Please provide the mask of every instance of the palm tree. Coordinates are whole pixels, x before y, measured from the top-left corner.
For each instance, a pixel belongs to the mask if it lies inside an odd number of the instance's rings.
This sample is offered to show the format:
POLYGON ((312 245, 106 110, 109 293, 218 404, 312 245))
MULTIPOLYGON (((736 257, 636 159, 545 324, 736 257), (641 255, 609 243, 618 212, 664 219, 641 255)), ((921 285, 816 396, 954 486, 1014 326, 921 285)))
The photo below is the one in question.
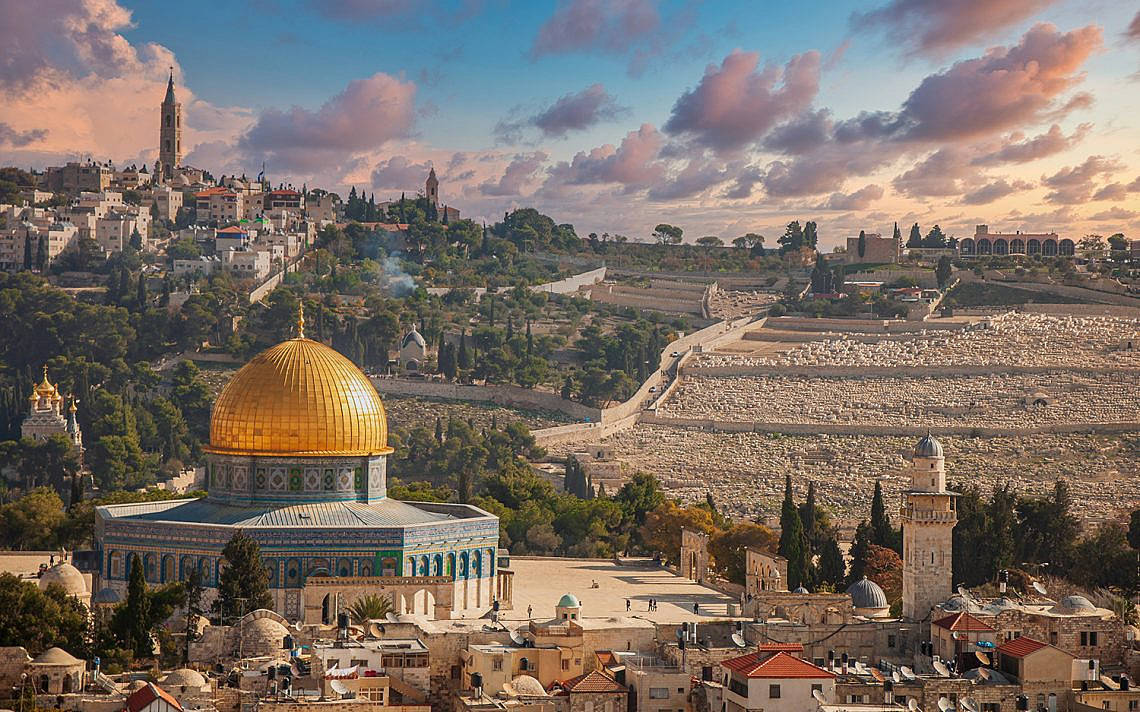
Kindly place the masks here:
POLYGON ((353 624, 361 625, 370 620, 378 619, 382 620, 386 619, 388 613, 393 611, 391 600, 387 597, 374 594, 369 594, 356 600, 346 609, 353 624))

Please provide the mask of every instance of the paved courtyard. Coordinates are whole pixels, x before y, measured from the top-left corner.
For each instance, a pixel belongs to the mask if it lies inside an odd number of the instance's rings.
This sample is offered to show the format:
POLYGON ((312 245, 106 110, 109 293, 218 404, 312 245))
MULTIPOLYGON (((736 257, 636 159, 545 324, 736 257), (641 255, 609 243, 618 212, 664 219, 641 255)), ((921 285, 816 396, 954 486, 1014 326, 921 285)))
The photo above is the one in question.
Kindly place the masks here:
POLYGON ((728 603, 736 601, 725 594, 680 577, 646 559, 627 560, 622 564, 602 559, 586 559, 511 557, 511 568, 515 573, 513 610, 504 612, 502 616, 507 621, 526 620, 528 606, 533 606, 533 617, 537 620, 547 620, 553 616, 555 604, 566 593, 574 594, 581 601, 583 618, 633 617, 657 623, 672 624, 694 620, 693 603, 698 603, 700 613, 697 620, 726 617, 728 603), (646 611, 650 597, 658 600, 658 609, 654 612, 646 611), (626 613, 625 604, 627 598, 631 603, 632 612, 626 613))

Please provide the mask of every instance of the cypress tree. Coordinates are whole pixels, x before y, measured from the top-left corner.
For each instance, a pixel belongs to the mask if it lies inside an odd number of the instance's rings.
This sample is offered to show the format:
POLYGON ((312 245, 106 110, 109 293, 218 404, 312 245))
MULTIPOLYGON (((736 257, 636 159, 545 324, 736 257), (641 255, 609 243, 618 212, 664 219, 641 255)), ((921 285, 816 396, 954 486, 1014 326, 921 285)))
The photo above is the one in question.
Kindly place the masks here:
POLYGON ((198 621, 205 612, 202 606, 202 601, 204 590, 200 571, 195 567, 190 571, 185 585, 187 613, 186 617, 185 640, 183 655, 183 662, 187 663, 189 659, 189 652, 190 644, 197 639, 198 621))
POLYGON ((443 427, 442 418, 439 416, 437 416, 435 424, 435 437, 438 444, 443 444, 443 427))
POLYGON ((121 304, 126 299, 129 292, 130 273, 124 266, 119 273, 118 283, 116 289, 116 303, 121 304))
POLYGON ((894 534, 889 515, 886 510, 883 498, 881 482, 876 480, 871 507, 871 515, 872 543, 881 546, 891 548, 893 543, 894 534))
POLYGON ((41 273, 46 271, 48 265, 47 236, 42 234, 39 237, 36 256, 36 267, 41 273))
POLYGON ((140 311, 146 308, 148 303, 148 299, 145 274, 140 271, 137 286, 137 290, 136 299, 137 307, 140 311))
POLYGON ((472 360, 471 355, 467 347, 466 340, 465 330, 461 331, 457 362, 459 369, 466 371, 472 369, 472 360))
POLYGON ((142 243, 142 238, 137 228, 134 228, 130 236, 129 241, 130 246, 137 251, 141 251, 143 246, 142 243))
POLYGON ((894 224, 893 234, 893 238, 897 243, 901 243, 901 232, 899 229, 897 221, 894 224))
POLYGON ((803 528, 806 539, 808 543, 810 553, 815 553, 818 533, 817 529, 818 525, 816 518, 816 490, 814 480, 809 483, 807 497, 805 503, 800 509, 803 528))
POLYGON ((843 584, 846 572, 846 565, 838 542, 834 535, 827 538, 821 548, 819 567, 819 582, 838 588, 843 584))
POLYGON ((225 619, 235 620, 245 613, 259 609, 272 609, 273 602, 268 585, 268 575, 262 559, 258 542, 240 529, 223 548, 224 566, 218 580, 218 597, 214 604, 215 611, 225 619))
POLYGON ((865 231, 861 230, 859 234, 857 246, 857 251, 860 258, 864 258, 866 251, 866 235, 865 231))
POLYGON ((804 583, 809 573, 808 568, 809 561, 806 549, 803 524, 792 496, 791 476, 786 474, 785 495, 781 511, 781 532, 779 546, 779 554, 788 560, 788 577, 787 586, 790 591, 804 583))
POLYGON ((922 246, 922 237, 919 225, 917 222, 912 225, 906 245, 907 248, 918 248, 922 246))
POLYGON ((33 255, 31 235, 27 235, 25 239, 24 248, 24 261, 23 266, 24 270, 31 270, 33 265, 33 255))
POLYGON ((136 658, 150 657, 154 652, 148 624, 150 616, 150 603, 143 566, 138 554, 132 554, 129 561, 130 571, 124 617, 127 626, 126 641, 131 648, 136 658))
POLYGON ((864 578, 866 565, 870 552, 870 547, 873 543, 873 532, 871 526, 865 519, 858 525, 850 552, 851 564, 847 581, 849 585, 864 578))
POLYGON ((531 357, 533 349, 533 338, 530 318, 526 321, 526 354, 528 358, 531 357))

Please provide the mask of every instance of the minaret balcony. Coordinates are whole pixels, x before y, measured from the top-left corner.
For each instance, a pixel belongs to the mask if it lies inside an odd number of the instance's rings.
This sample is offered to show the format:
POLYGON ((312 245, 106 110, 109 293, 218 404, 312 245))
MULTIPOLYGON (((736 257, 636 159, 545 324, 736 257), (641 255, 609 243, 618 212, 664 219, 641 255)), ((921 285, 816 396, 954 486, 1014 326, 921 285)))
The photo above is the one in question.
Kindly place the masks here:
POLYGON ((902 514, 907 521, 918 523, 955 523, 957 520, 956 512, 952 510, 932 510, 909 507, 903 510, 902 514))

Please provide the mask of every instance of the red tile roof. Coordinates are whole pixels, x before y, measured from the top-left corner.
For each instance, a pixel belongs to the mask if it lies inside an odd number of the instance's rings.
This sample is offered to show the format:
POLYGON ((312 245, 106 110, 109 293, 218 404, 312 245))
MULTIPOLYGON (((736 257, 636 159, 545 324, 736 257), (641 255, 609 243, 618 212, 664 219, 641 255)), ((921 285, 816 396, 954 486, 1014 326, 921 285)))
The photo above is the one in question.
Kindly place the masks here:
POLYGON ((567 692, 574 693, 626 693, 626 688, 596 669, 590 672, 556 684, 567 692))
POLYGON ((962 631, 995 632, 994 628, 985 622, 980 620, 968 612, 963 612, 943 617, 932 624, 946 630, 955 631, 962 631))
POLYGON ((233 192, 225 187, 219 186, 206 189, 195 194, 195 198, 207 198, 214 195, 232 194, 233 192))
POLYGON ((217 234, 247 234, 247 230, 244 229, 237 226, 229 226, 231 227, 222 228, 217 230, 217 234))
POLYGON ((835 674, 786 652, 779 652, 772 654, 757 652, 723 661, 723 666, 751 678, 764 678, 781 679, 798 678, 825 679, 836 678, 835 674))
POLYGON ((757 646, 759 652, 770 653, 784 652, 791 654, 797 653, 802 654, 804 650, 803 644, 798 643, 763 643, 757 646))
POLYGON ((1013 657, 1019 658, 1023 658, 1047 646, 1046 643, 1024 636, 1005 642, 997 648, 997 652, 1013 657))
POLYGON ((281 189, 277 190, 270 191, 269 195, 290 196, 299 196, 302 194, 296 190, 286 189, 281 189))
POLYGON ((145 687, 138 689, 125 699, 125 709, 129 712, 139 712, 155 701, 161 699, 177 710, 183 710, 177 700, 164 690, 153 683, 148 682, 145 687))

